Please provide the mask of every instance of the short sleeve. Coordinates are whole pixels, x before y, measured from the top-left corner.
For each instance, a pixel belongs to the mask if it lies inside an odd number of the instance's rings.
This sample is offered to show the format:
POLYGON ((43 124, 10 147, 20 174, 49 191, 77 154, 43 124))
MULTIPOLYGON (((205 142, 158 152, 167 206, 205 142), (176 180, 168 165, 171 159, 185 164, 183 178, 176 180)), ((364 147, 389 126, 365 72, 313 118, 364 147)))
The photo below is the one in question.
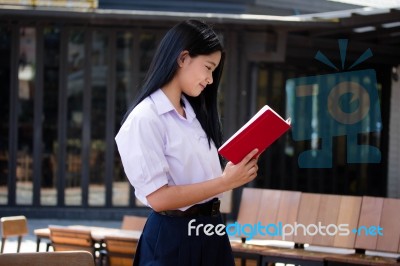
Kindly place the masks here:
POLYGON ((130 182, 135 187, 135 193, 139 200, 145 204, 149 205, 147 201, 146 196, 157 190, 168 183, 168 175, 169 167, 164 154, 163 129, 163 125, 157 114, 151 113, 147 115, 143 113, 131 113, 123 124, 115 139, 125 172, 130 182))

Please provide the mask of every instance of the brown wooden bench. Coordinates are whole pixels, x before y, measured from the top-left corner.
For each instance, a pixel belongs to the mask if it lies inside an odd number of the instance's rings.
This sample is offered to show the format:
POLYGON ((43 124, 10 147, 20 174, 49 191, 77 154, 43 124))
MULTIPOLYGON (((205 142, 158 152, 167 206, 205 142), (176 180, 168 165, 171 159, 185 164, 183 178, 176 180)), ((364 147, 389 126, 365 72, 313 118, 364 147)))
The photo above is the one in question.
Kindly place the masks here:
MULTIPOLYGON (((263 190, 256 188, 243 188, 241 198, 238 215, 237 223, 242 224, 253 224, 257 223, 258 215, 260 208, 262 198, 263 190)), ((231 241, 231 245, 234 257, 238 260, 241 265, 246 265, 246 261, 249 260, 254 264, 260 265, 261 261, 261 256, 258 251, 262 250, 265 247, 254 245, 250 245, 245 242, 245 237, 237 234, 238 240, 236 241, 231 241)))
POLYGON ((355 247, 357 253, 353 255, 343 256, 327 256, 325 259, 327 265, 400 265, 400 262, 396 261, 400 256, 400 199, 385 198, 377 197, 370 197, 364 196, 362 200, 362 205, 360 214, 358 227, 359 231, 356 236, 355 247), (377 229, 375 230, 367 231, 367 228, 377 229), (392 258, 387 256, 392 255, 392 258), (381 231, 382 235, 379 234, 381 231))
MULTIPOLYGON (((344 265, 348 264, 371 265, 400 265, 395 258, 391 258, 366 255, 365 250, 374 251, 393 252, 395 257, 400 254, 400 199, 390 199, 366 197, 333 195, 276 190, 244 188, 237 221, 241 224, 255 224, 259 222, 264 225, 272 223, 311 225, 329 226, 330 234, 322 235, 318 233, 305 235, 299 230, 296 235, 288 236, 284 239, 294 244, 286 248, 277 247, 270 243, 258 244, 249 244, 256 241, 232 241, 232 248, 236 258, 240 258, 242 266, 251 261, 259 265, 265 265, 276 262, 307 265, 344 265), (381 236, 376 236, 353 233, 353 229, 373 228, 379 226, 388 233, 381 236), (340 235, 338 229, 339 224, 344 229, 349 230, 346 234, 340 235)), ((282 239, 282 236, 258 236, 254 238, 269 240, 282 239)))
POLYGON ((309 228, 309 232, 305 234, 303 228, 299 227, 298 233, 293 236, 293 240, 295 244, 293 249, 282 249, 276 250, 267 249, 260 252, 262 259, 262 265, 271 262, 278 262, 308 265, 324 265, 325 261, 324 258, 332 252, 353 252, 355 240, 355 235, 351 233, 345 236, 339 234, 339 230, 338 226, 341 224, 348 224, 348 231, 357 226, 361 205, 361 197, 305 193, 302 193, 297 215, 296 222, 309 228), (316 231, 316 226, 321 227, 321 231, 324 235, 316 231), (319 251, 308 247, 312 247, 318 247, 319 251), (325 247, 325 252, 321 251, 321 247, 325 247))
MULTIPOLYGON (((242 195, 237 222, 241 225, 249 224, 254 225, 258 223, 262 225, 275 224, 275 225, 281 222, 282 224, 293 223, 296 221, 298 209, 301 193, 297 191, 291 191, 253 188, 243 188, 242 195)), ((246 262, 255 262, 257 266, 261 264, 262 256, 262 252, 269 245, 268 249, 275 250, 273 246, 278 244, 279 236, 274 236, 274 228, 272 228, 268 231, 272 234, 265 233, 265 235, 258 234, 254 235, 253 240, 249 241, 245 239, 243 235, 239 236, 242 237, 241 241, 232 242, 231 245, 235 257, 240 258, 242 265, 246 265, 246 262), (254 242, 261 244, 251 244, 254 242)), ((288 236, 287 241, 293 241, 293 236, 288 236)), ((285 246, 291 246, 290 243, 285 246)))

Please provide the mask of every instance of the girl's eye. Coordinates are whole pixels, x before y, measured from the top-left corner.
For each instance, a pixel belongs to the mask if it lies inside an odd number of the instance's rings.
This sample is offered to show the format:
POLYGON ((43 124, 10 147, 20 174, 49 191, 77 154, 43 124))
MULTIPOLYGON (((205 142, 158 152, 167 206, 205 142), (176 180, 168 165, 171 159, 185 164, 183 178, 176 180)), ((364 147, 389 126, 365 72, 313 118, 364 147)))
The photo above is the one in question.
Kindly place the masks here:
POLYGON ((211 70, 211 67, 207 66, 205 67, 209 70, 211 70))

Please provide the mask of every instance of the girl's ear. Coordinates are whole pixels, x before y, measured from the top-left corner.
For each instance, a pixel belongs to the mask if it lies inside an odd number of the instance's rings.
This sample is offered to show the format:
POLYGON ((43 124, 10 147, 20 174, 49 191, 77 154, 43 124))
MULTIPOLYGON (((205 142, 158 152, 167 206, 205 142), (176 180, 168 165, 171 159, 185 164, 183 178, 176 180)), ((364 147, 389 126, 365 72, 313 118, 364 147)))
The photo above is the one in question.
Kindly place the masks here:
POLYGON ((188 51, 186 50, 185 50, 181 52, 178 57, 177 62, 180 67, 182 67, 185 61, 186 59, 187 61, 188 56, 190 56, 188 51))

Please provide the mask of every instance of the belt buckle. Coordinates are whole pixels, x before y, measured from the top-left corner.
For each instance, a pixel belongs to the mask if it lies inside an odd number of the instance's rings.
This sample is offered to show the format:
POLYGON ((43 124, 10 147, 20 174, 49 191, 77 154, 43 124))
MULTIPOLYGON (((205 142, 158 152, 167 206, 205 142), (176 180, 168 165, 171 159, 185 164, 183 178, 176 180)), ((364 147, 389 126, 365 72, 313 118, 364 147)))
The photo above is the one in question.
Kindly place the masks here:
POLYGON ((211 216, 215 216, 219 214, 220 202, 220 200, 216 200, 218 201, 215 201, 212 203, 211 216))

